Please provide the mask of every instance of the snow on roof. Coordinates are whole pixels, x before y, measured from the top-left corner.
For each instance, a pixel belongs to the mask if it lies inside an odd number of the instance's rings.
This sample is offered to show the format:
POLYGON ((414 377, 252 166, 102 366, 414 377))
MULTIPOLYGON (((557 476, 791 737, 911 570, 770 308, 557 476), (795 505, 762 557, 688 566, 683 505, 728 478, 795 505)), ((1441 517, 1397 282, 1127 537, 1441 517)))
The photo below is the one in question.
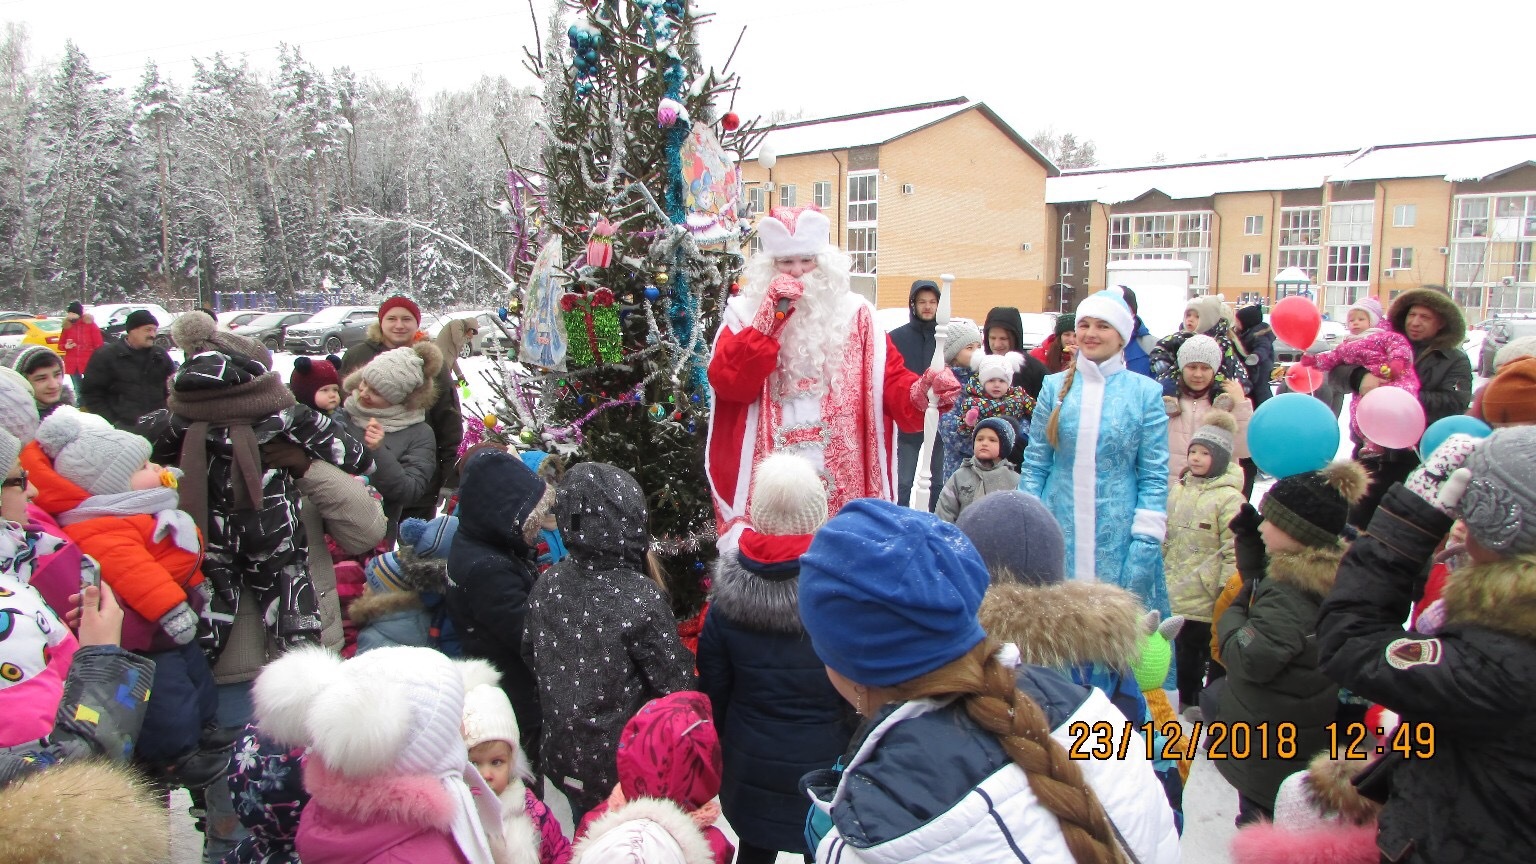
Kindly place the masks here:
MULTIPOLYGON (((977 107, 986 107, 981 102, 959 98, 907 108, 900 108, 808 121, 796 121, 769 128, 757 148, 770 147, 779 156, 831 151, 885 143, 977 107)), ((756 158, 755 151, 746 158, 756 158)))
POLYGON ((1046 202, 1053 204, 1092 201, 1111 205, 1137 200, 1155 189, 1174 199, 1193 199, 1210 197, 1220 193, 1315 188, 1322 186, 1330 172, 1346 164, 1352 153, 1332 153, 1304 156, 1265 158, 1151 167, 1109 171, 1097 170, 1070 172, 1046 180, 1046 202))
POLYGON ((1345 182, 1418 177, 1442 177, 1449 182, 1482 180, 1510 169, 1536 162, 1536 134, 1516 137, 1385 146, 1368 148, 1346 166, 1330 175, 1330 179, 1336 182, 1345 182))
POLYGON ((1134 201, 1155 190, 1173 199, 1199 199, 1222 193, 1318 188, 1326 182, 1350 182, 1400 178, 1441 177, 1450 182, 1481 180, 1527 164, 1536 164, 1536 134, 1516 137, 1376 146, 1356 151, 1122 169, 1071 171, 1047 180, 1046 203, 1057 204, 1092 201, 1111 205, 1134 201))

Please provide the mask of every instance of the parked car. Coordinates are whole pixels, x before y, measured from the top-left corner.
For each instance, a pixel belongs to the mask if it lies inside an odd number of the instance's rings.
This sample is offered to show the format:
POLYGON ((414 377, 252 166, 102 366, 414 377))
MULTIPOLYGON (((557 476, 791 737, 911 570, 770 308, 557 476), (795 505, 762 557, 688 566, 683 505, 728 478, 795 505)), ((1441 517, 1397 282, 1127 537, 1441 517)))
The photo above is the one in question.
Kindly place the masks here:
POLYGON ((1053 335, 1058 315, 1049 313, 1021 313, 1022 327, 1022 350, 1028 351, 1037 347, 1053 335))
POLYGON ((0 312, 0 320, 8 320, 22 318, 28 319, 42 317, 32 313, 14 310, 5 310, 0 312))
POLYGON ((305 323, 288 325, 282 345, 287 351, 297 354, 340 354, 348 348, 363 341, 366 337, 368 326, 378 320, 377 308, 366 306, 331 306, 318 311, 305 323))
POLYGON ((1303 353, 1310 354, 1317 354, 1333 349, 1348 332, 1347 327, 1338 322, 1326 320, 1322 322, 1316 341, 1303 352, 1287 343, 1276 334, 1274 347, 1276 363, 1292 363, 1298 361, 1303 353))
POLYGON ((290 310, 264 313, 244 324, 233 327, 232 332, 261 342, 271 351, 279 351, 285 340, 287 329, 292 325, 305 323, 313 317, 313 313, 290 310))
POLYGON ((63 327, 63 319, 49 318, 40 318, 32 316, 24 318, 0 318, 0 346, 12 347, 19 345, 41 345, 49 348, 62 355, 60 340, 63 327))
POLYGON ((268 313, 266 310, 254 309, 241 309, 221 312, 217 314, 218 329, 222 331, 232 331, 237 327, 245 325, 268 313))
POLYGON ((1478 373, 1488 378, 1494 371, 1494 361, 1497 351, 1511 340, 1528 336, 1536 336, 1536 319, 1526 318, 1498 318, 1487 322, 1484 328, 1485 336, 1480 347, 1477 365, 1478 373))
POLYGON ((87 309, 102 332, 104 339, 109 340, 121 337, 124 331, 127 317, 134 311, 145 310, 153 315, 159 326, 159 331, 155 340, 156 344, 165 349, 175 347, 169 333, 169 326, 177 316, 158 304, 144 303, 115 303, 94 306, 87 309))

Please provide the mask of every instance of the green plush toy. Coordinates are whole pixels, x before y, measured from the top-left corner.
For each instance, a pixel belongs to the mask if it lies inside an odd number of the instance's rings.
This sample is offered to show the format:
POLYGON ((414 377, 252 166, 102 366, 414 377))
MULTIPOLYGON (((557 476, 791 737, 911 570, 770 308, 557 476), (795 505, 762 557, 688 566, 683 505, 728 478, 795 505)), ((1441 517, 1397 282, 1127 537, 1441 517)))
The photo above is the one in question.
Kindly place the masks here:
POLYGON ((1160 690, 1167 677, 1173 661, 1173 642, 1185 622, 1185 618, 1180 615, 1171 616, 1166 620, 1162 620, 1159 612, 1154 610, 1147 613, 1142 620, 1143 632, 1140 655, 1132 667, 1139 688, 1143 691, 1160 690))

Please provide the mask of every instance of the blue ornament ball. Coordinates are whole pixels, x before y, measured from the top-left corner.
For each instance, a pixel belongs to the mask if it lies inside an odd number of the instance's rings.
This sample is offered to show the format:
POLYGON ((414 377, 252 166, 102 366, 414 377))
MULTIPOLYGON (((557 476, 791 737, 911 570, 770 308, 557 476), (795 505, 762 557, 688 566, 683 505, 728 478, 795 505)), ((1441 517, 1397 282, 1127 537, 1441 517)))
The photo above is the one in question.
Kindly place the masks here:
POLYGON ((507 307, 504 306, 497 309, 497 314, 500 320, 504 321, 508 321, 510 312, 507 307))
POLYGON ((1254 414, 1248 428, 1247 438, 1250 451, 1259 468, 1277 478, 1321 469, 1333 460, 1339 448, 1340 436, 1338 421, 1324 402, 1308 394, 1288 393, 1269 398, 1254 414))
POLYGON ((644 293, 646 299, 653 302, 659 299, 660 295, 659 289, 653 285, 649 285, 645 288, 644 293))
POLYGON ((1481 439, 1489 436, 1493 429, 1486 423, 1468 415, 1453 415, 1437 421, 1429 426, 1422 435, 1419 446, 1420 458, 1426 460, 1451 434, 1464 434, 1481 439))

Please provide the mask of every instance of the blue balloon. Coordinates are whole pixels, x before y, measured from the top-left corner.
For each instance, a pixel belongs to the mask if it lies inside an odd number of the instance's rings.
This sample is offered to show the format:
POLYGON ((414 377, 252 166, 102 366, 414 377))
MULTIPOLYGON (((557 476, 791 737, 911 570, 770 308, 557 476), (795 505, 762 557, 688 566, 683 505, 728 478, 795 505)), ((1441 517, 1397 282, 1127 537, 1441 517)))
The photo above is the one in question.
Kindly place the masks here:
POLYGON ((1451 434, 1466 434, 1478 439, 1488 437, 1493 431, 1488 424, 1476 418, 1465 415, 1453 415, 1437 421, 1429 426, 1421 437, 1419 451, 1422 459, 1427 459, 1451 434))
POLYGON ((1260 468, 1277 479, 1323 468, 1335 457, 1341 441, 1338 420, 1324 402, 1308 394, 1286 393, 1267 399, 1253 415, 1247 430, 1247 441, 1253 459, 1260 468))

